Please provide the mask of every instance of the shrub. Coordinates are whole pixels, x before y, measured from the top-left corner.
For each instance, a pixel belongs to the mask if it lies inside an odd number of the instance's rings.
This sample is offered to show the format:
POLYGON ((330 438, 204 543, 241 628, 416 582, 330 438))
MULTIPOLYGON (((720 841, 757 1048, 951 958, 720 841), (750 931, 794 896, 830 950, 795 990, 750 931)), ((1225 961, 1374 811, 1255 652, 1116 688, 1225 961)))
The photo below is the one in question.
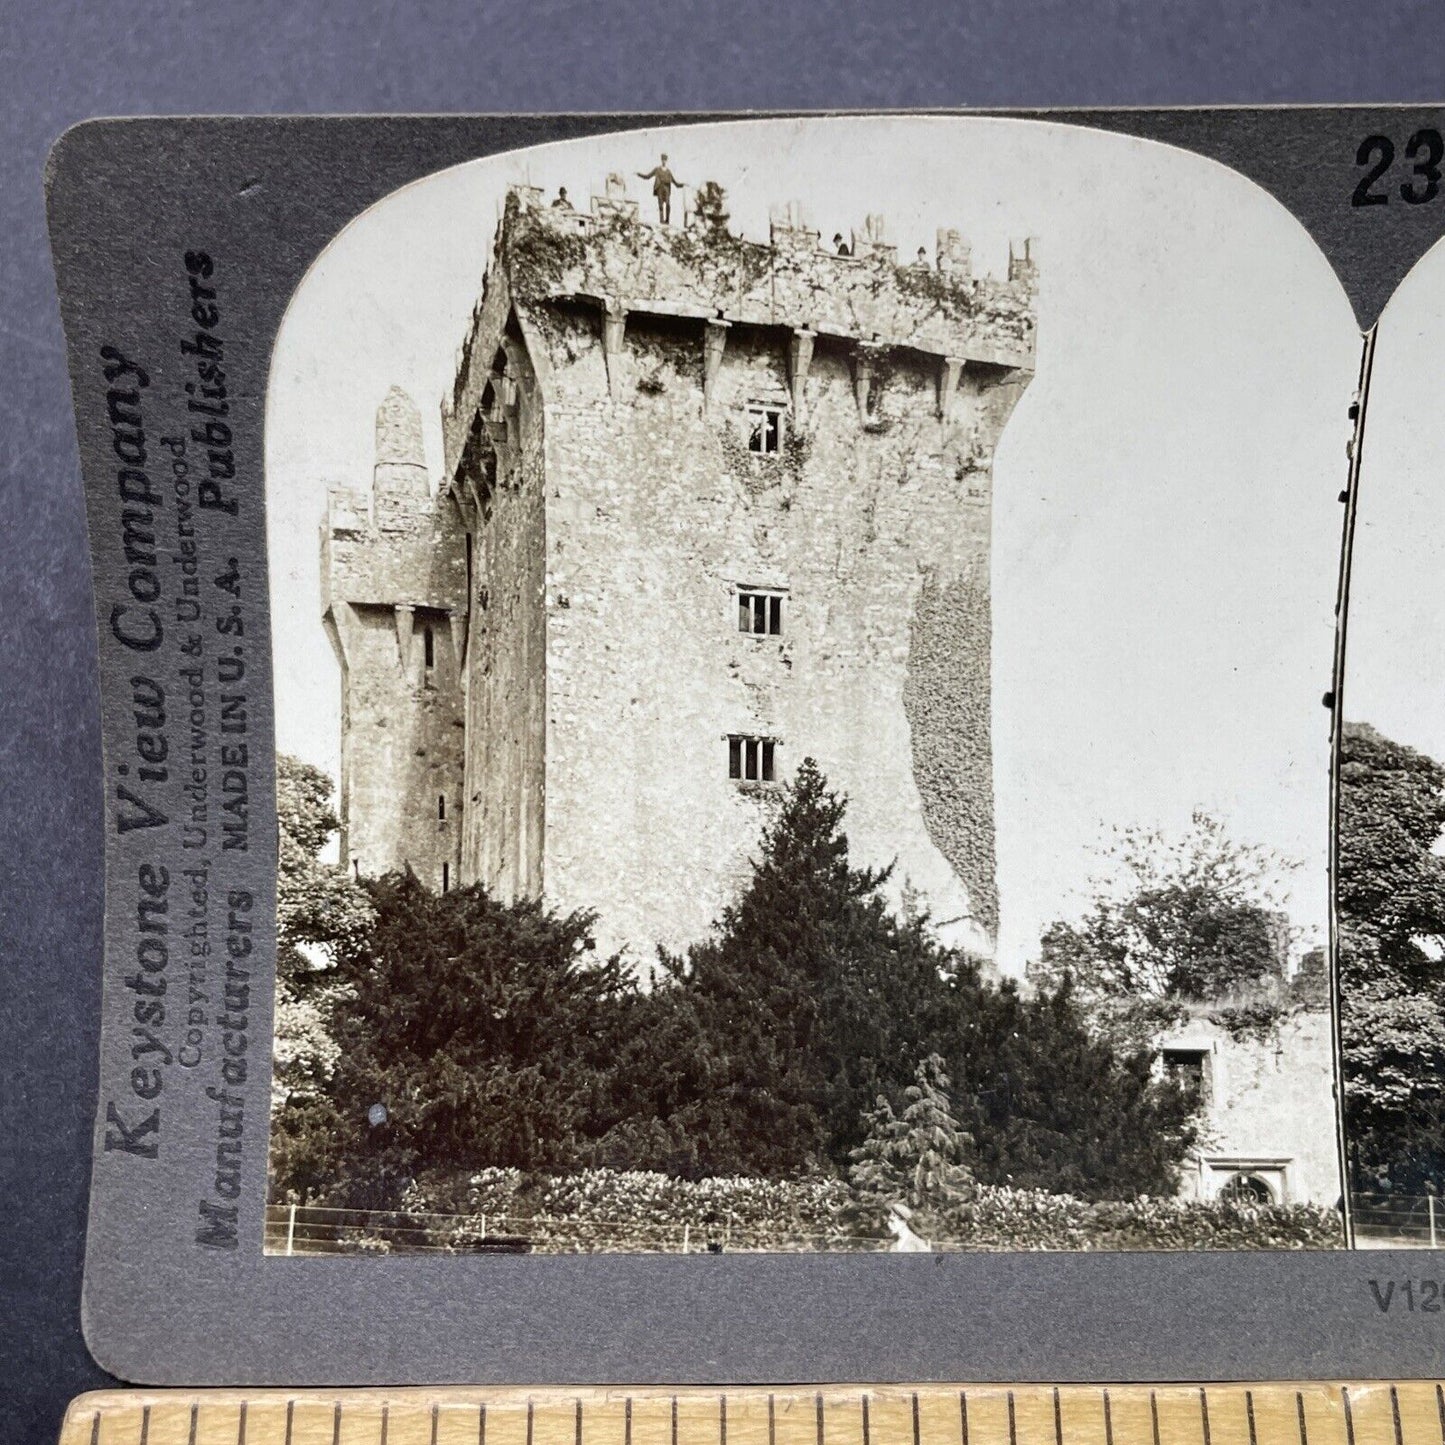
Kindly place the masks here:
POLYGON ((849 1235, 842 1216, 852 1194, 842 1181, 826 1178, 783 1180, 751 1178, 706 1178, 694 1181, 649 1171, 590 1170, 542 1181, 529 1229, 542 1249, 679 1249, 685 1235, 691 1248, 704 1249, 711 1243, 731 1249, 847 1248, 849 1235))
POLYGON ((1070 1195, 982 1186, 973 1200, 951 1210, 941 1219, 934 1247, 970 1250, 1194 1250, 1335 1249, 1343 1247, 1342 1223, 1336 1210, 1314 1205, 1262 1205, 1224 1200, 1199 1201, 1142 1197, 1133 1201, 1091 1204, 1070 1195))

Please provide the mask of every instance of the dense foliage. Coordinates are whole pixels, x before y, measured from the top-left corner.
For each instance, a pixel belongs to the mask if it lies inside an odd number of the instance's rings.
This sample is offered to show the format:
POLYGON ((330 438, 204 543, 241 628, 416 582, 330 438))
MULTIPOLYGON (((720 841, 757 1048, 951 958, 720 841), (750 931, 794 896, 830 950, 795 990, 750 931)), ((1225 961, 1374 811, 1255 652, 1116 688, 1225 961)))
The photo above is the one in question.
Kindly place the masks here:
MULTIPOLYGON (((323 1213, 300 1215, 311 1246, 372 1251, 422 1249, 468 1252, 517 1242, 540 1253, 635 1252, 886 1249, 892 1235, 864 1217, 854 1191, 839 1179, 820 1177, 783 1181, 731 1178, 684 1180, 657 1172, 590 1170, 558 1178, 491 1169, 451 1185, 459 1194, 415 1186, 401 1202, 405 1212, 348 1224, 323 1213)), ((1148 1198, 1101 1204, 1047 1191, 983 1186, 947 1207, 915 1215, 913 1221, 936 1250, 1335 1249, 1343 1246, 1340 1215, 1334 1210, 1311 1206, 1148 1198)))
POLYGON ((844 831, 845 803, 805 761, 765 835, 749 881, 708 940, 663 963, 654 988, 643 989, 613 961, 594 956, 587 915, 558 916, 534 903, 502 905, 475 887, 434 896, 409 875, 365 883, 371 926, 331 938, 324 1027, 336 1050, 332 1068, 279 1119, 272 1195, 356 1208, 393 1208, 422 1177, 461 1179, 509 1167, 556 1179, 596 1167, 631 1177, 648 1170, 680 1181, 746 1177, 754 1183, 846 1175, 858 1149, 873 1191, 924 1192, 956 1201, 971 1181, 1064 1191, 1092 1200, 1172 1193, 1194 1130, 1188 1097, 1151 1075, 1147 1053, 1123 1051, 1089 1031, 1068 982, 1025 998, 1013 985, 984 982, 975 961, 938 945, 924 917, 898 917, 886 901, 887 872, 853 868, 844 831))
POLYGON ((1341 751, 1339 819, 1339 961, 1347 1126, 1355 1188, 1420 1194, 1445 1189, 1445 965, 1445 860, 1435 851, 1445 830, 1445 766, 1360 724, 1346 724, 1341 751))
POLYGON ((278 755, 276 784, 279 833, 277 905, 277 983, 273 1096, 279 1111, 294 1103, 299 1116, 328 1084, 339 1054, 328 1028, 335 984, 333 967, 337 949, 362 947, 375 921, 372 906, 364 889, 341 868, 323 862, 320 856, 339 823, 330 805, 331 783, 319 769, 286 755, 278 755))
POLYGON ((1197 1201, 1144 1197, 1127 1201, 1092 1204, 1074 1197, 1047 1191, 986 1188, 942 1218, 934 1245, 972 1250, 1146 1250, 1341 1249, 1344 1243, 1341 1216, 1336 1210, 1311 1205, 1264 1205, 1224 1200, 1197 1201))
POLYGON ((1040 962, 1031 975, 1043 984, 1056 985, 1068 974, 1082 995, 1092 1000, 1169 999, 1203 1001, 1256 989, 1281 977, 1285 942, 1283 914, 1276 898, 1283 862, 1268 851, 1233 842, 1211 815, 1196 812, 1188 834, 1172 840, 1153 830, 1122 829, 1109 852, 1097 899, 1078 923, 1055 922, 1044 935, 1040 962))

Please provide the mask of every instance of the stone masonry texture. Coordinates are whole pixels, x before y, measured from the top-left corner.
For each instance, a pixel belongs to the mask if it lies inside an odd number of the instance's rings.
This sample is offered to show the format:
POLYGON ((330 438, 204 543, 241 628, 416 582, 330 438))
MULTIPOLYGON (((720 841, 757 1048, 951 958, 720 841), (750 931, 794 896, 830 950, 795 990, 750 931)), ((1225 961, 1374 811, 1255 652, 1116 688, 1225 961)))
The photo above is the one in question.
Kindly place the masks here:
POLYGON ((332 488, 322 533, 323 620, 342 673, 342 762, 339 789, 342 859, 360 875, 373 876, 407 867, 435 889, 458 877, 464 747, 461 664, 464 653, 464 539, 449 508, 434 504, 421 448, 420 417, 412 400, 394 388, 378 411, 375 471, 368 491, 332 488))
POLYGON ((516 896, 597 912, 599 948, 625 948, 643 970, 659 944, 677 950, 705 936, 742 881, 786 780, 808 755, 848 799, 847 829, 856 861, 894 867, 892 888, 926 906, 946 939, 989 956, 997 928, 991 747, 989 564, 993 449, 1033 370, 1036 276, 1030 247, 1016 249, 1006 278, 973 277, 964 240, 941 231, 933 264, 900 266, 873 219, 843 258, 792 217, 775 223, 768 243, 745 240, 698 216, 668 228, 644 223, 614 177, 588 213, 552 208, 526 187, 510 192, 451 394, 443 401, 445 476, 431 498, 409 409, 392 396, 383 404, 370 520, 357 499, 333 495, 327 526, 328 621, 346 672, 343 783, 347 855, 364 874, 407 861, 516 896), (425 620, 447 639, 447 664, 427 685, 398 639, 425 620), (772 741, 774 781, 730 777, 730 738, 772 741), (780 597, 781 632, 757 634, 739 628, 739 592, 780 597), (438 831, 434 793, 461 799, 461 818, 438 831))
POLYGON ((1263 1179, 1278 1203, 1307 1202, 1333 1207, 1340 1197, 1341 1179, 1336 1126, 1332 1018, 1327 1007, 1294 1010, 1271 1026, 1256 1030, 1233 1029, 1205 1015, 1182 1024, 1158 1041, 1164 1050, 1185 1049, 1205 1058, 1207 1086, 1201 1143, 1182 1184, 1185 1196, 1211 1198, 1237 1173, 1263 1179))

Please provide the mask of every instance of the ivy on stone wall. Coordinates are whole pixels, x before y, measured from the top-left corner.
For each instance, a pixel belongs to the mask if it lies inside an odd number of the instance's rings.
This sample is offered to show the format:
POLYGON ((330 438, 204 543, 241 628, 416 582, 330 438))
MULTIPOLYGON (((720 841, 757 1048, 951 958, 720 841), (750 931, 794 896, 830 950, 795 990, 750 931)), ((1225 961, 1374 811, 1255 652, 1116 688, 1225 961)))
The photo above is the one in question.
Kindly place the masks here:
POLYGON ((915 605, 903 701, 911 732, 914 776, 922 799, 924 821, 930 837, 967 887, 976 919, 993 933, 998 925, 991 739, 991 610, 987 576, 964 576, 944 584, 933 576, 924 581, 915 605))
POLYGON ((772 456, 760 455, 750 450, 740 428, 730 419, 725 419, 718 428, 718 436, 726 470, 743 486, 750 496, 757 497, 775 488, 782 487, 781 502, 786 509, 802 481, 803 472, 811 452, 812 438, 806 431, 794 425, 785 426, 779 453, 772 456))
MULTIPOLYGON (((503 234, 507 239, 505 262, 514 298, 522 302, 540 299, 560 288, 568 271, 579 267, 586 258, 586 242, 580 233, 561 230, 544 224, 521 224, 515 215, 509 215, 503 227, 503 234)), ((508 197, 508 212, 514 211, 517 205, 515 197, 508 197)))

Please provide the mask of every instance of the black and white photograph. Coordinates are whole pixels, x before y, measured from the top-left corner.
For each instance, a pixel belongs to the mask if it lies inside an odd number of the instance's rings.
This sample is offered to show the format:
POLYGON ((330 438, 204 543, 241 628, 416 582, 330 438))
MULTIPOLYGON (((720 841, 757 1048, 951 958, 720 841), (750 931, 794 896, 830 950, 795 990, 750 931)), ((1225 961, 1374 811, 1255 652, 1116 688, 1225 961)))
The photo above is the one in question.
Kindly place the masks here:
POLYGON ((1445 343, 1445 252, 1436 244, 1405 278, 1380 316, 1370 370, 1351 571, 1339 778, 1338 957, 1345 1120, 1356 1243, 1373 1249, 1445 1245, 1445 650, 1440 641, 1445 612, 1445 520, 1439 500, 1445 448, 1433 419, 1440 349, 1445 343))
MULTIPOLYGON (((380 200, 333 239, 291 298, 270 363, 265 451, 280 837, 275 1049, 265 1247, 268 1254, 1342 1249, 1346 1186, 1329 960, 1330 714, 1325 708, 1359 332, 1335 275, 1299 221, 1238 172, 1157 143, 1058 125, 984 118, 864 117, 696 124, 550 144, 442 170, 380 200)), ((1437 1176, 1384 1156, 1390 1103, 1380 1099, 1347 1167, 1425 1197, 1437 1176)), ((1379 707, 1362 712, 1402 744, 1445 746, 1379 707)))

